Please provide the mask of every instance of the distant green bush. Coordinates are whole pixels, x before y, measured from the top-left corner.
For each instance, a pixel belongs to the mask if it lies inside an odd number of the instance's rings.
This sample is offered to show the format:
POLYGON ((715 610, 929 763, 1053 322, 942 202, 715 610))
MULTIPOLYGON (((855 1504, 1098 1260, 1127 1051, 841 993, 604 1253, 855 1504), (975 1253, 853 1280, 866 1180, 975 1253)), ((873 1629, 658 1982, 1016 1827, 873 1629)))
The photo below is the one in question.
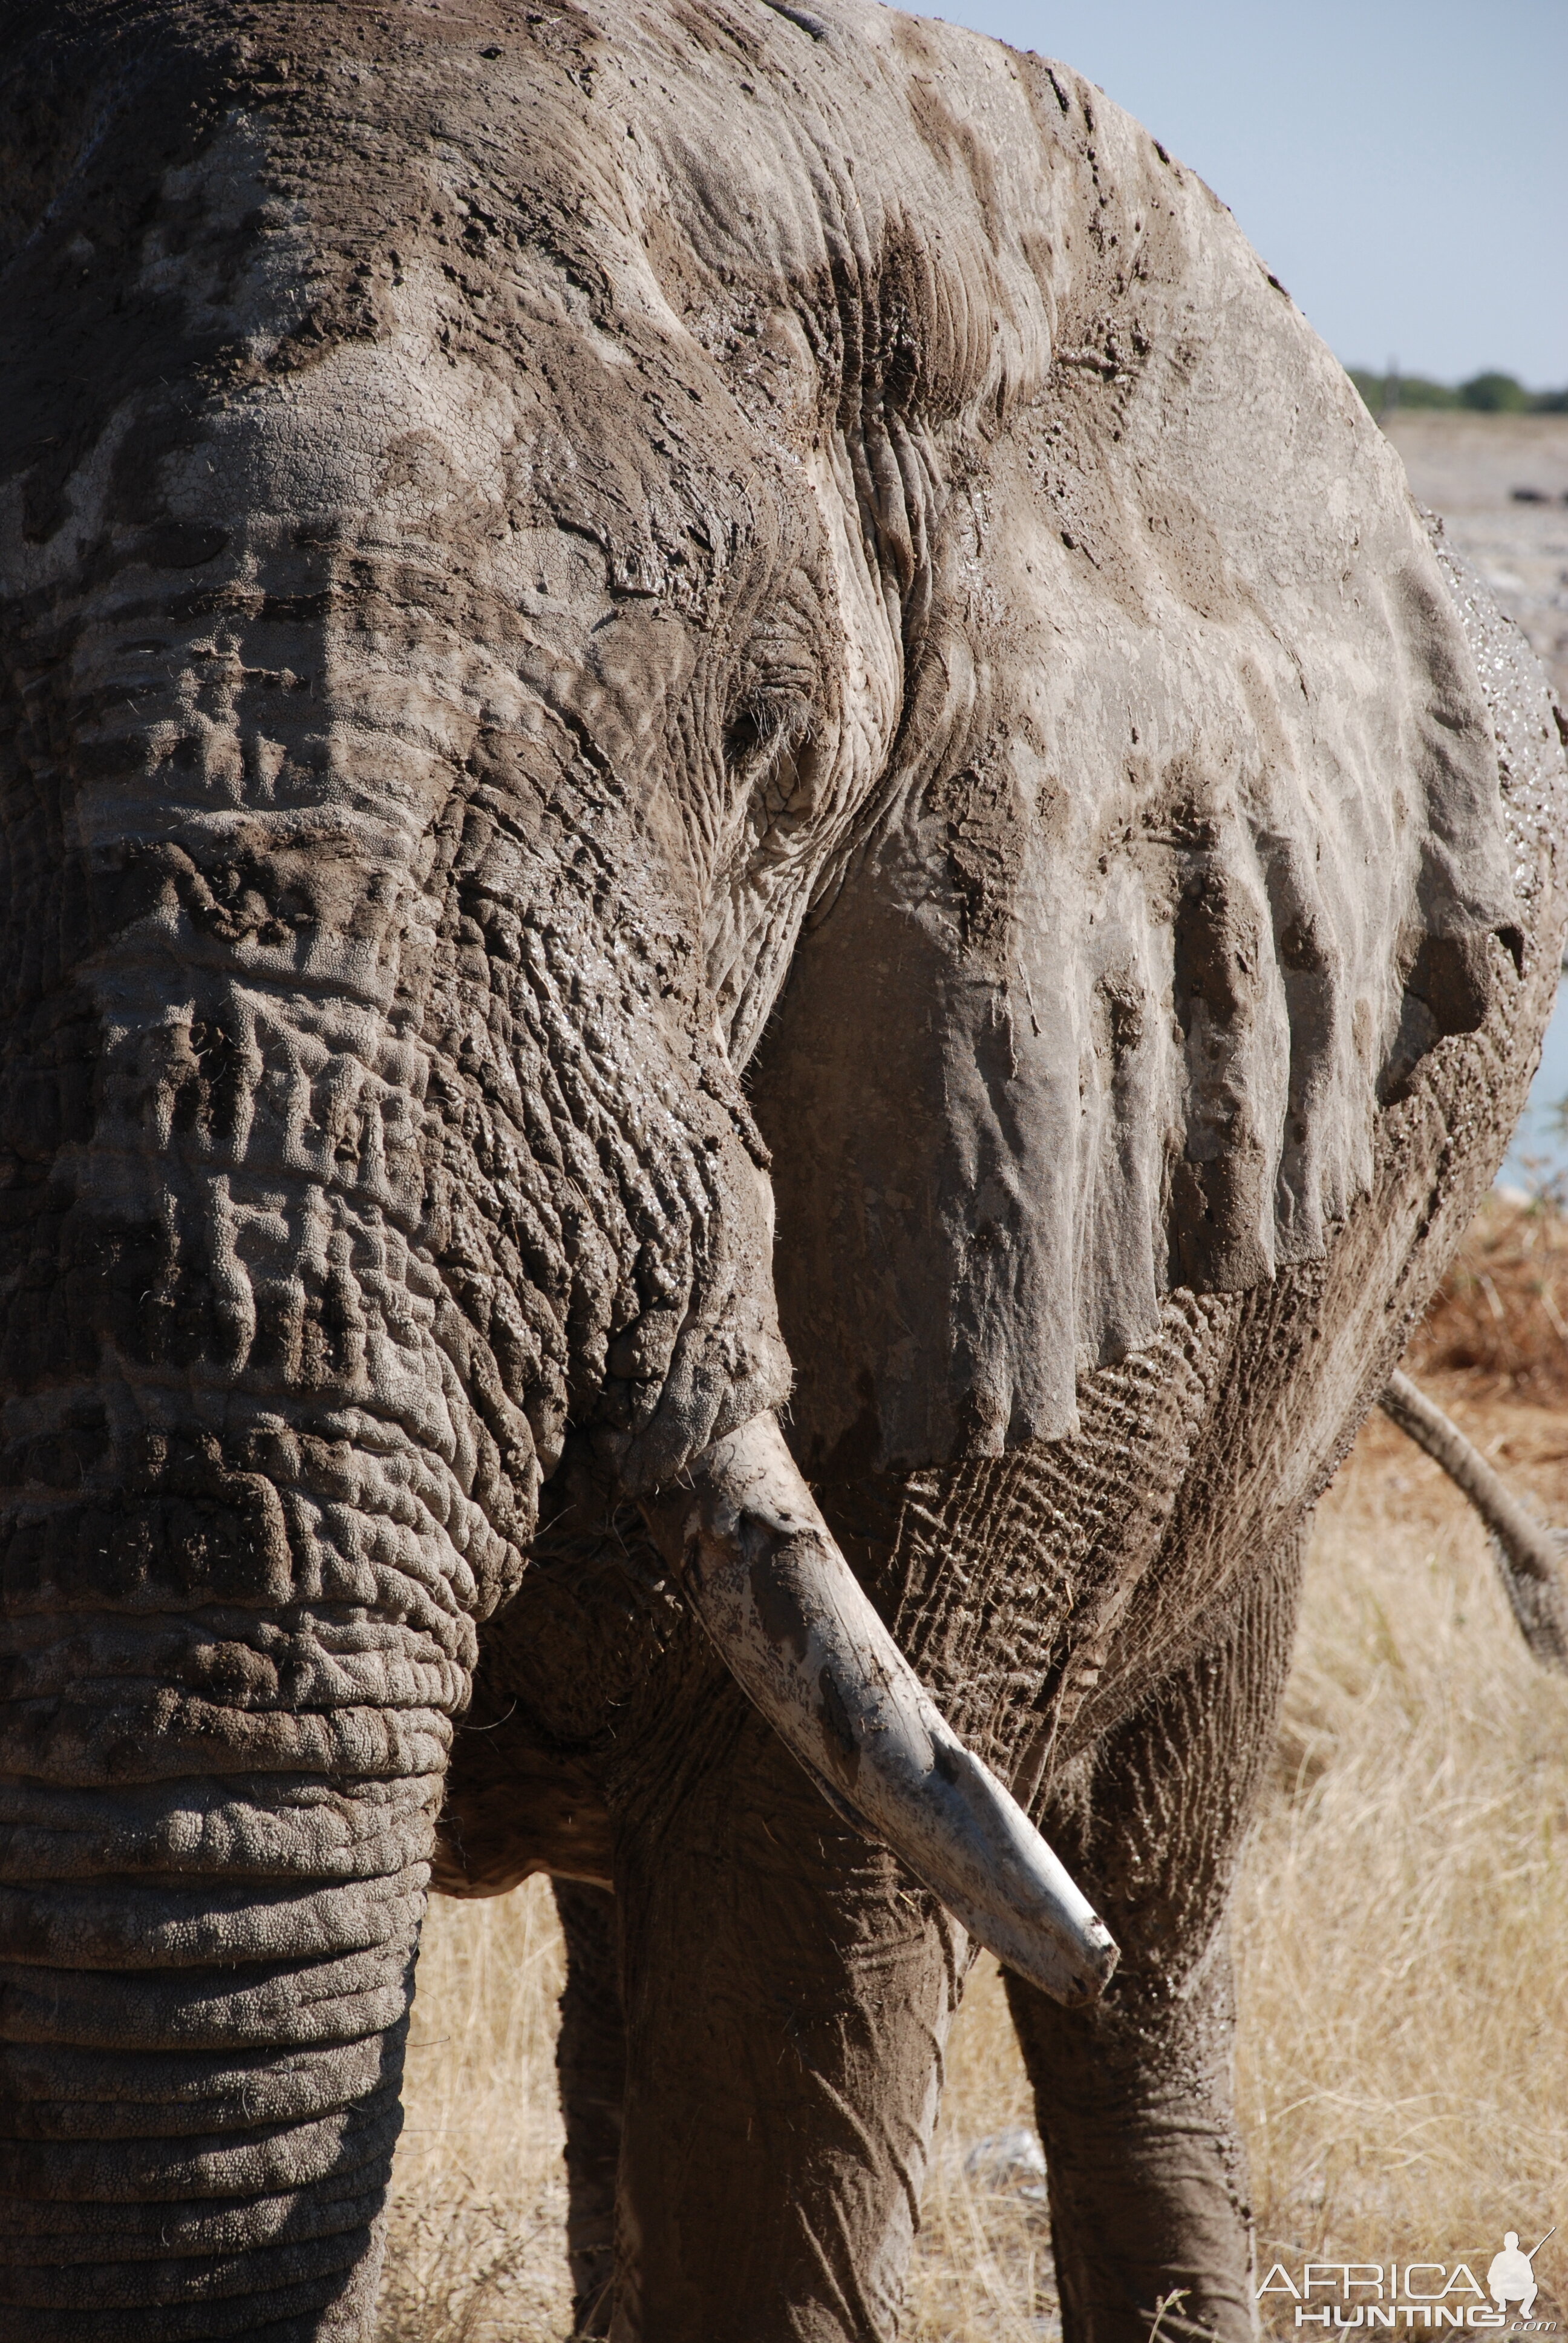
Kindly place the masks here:
POLYGON ((1531 392, 1512 376, 1497 370, 1485 370, 1455 387, 1419 376, 1379 374, 1354 366, 1347 371, 1372 414, 1381 416, 1397 409, 1461 409, 1482 413, 1568 413, 1568 390, 1531 392))
POLYGON ((1522 413, 1533 411, 1533 397, 1512 376, 1495 371, 1487 371, 1475 376, 1460 387, 1459 398, 1462 405, 1474 411, 1485 413, 1522 413))

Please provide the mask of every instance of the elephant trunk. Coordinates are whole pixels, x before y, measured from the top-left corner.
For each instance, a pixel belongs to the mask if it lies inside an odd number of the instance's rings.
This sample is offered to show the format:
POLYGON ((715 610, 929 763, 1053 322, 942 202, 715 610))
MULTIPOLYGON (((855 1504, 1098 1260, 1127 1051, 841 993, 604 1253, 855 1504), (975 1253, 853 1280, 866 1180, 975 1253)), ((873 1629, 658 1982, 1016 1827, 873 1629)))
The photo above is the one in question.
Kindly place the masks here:
MULTIPOLYGON (((269 1561, 261 1507, 210 1485, 205 1496, 146 1492, 134 1523, 106 1508, 63 1509, 35 1537, 36 1605, 12 1618, 0 1918, 0 2328, 17 2337, 143 2337, 153 2311, 159 2338, 358 2334, 367 2323, 376 2275, 375 2235, 396 2135, 403 2036, 448 1721, 467 1672, 419 1616, 417 1594, 338 1609, 261 1601, 269 1561), (138 1535, 147 1553, 206 1565, 205 1599, 139 1610, 106 1575, 138 1535)), ((382 1525, 350 1505, 339 1530, 361 1529, 367 1551, 382 1525)), ((9 1542, 14 1585, 29 1541, 19 1525, 9 1542)))
POLYGON ((1116 1965, 1117 1948, 1103 1925, 1010 1794, 947 1726, 849 1569, 769 1413, 711 1445, 693 1464, 689 1486, 648 1505, 651 1524, 728 1667, 850 1824, 881 1838, 976 1938, 1012 1970, 1069 2006, 1097 2000, 1116 1965))
MULTIPOLYGON (((27 608, 30 661, 42 680, 14 737, 32 786, 12 807, 11 855, 41 876, 27 914, 0 923, 0 2332, 26 2338, 357 2335, 368 2328, 419 1917, 453 1716, 467 1698, 478 1619, 516 1583, 540 1468, 524 1402, 538 1290, 467 1197, 484 1190, 450 1102, 465 1094, 429 938, 457 847, 393 801, 417 760, 375 724, 365 655, 356 702, 334 647, 357 642, 355 601, 334 574, 300 593, 293 550, 269 592, 252 588, 244 548, 204 588, 211 546, 126 530, 123 554, 27 608), (345 738, 372 779, 351 788, 345 738)), ((564 1375, 535 1416, 559 1422, 564 1375)))
POLYGON ((566 660, 529 681, 494 653, 487 726, 470 704, 486 647, 436 548, 357 557, 337 523, 245 518, 257 465, 342 450, 330 412, 280 427, 265 403, 207 419, 196 516, 106 522, 98 554, 12 608, 16 670, 35 679, 13 722, 8 868, 39 874, 28 904, 0 907, 0 2331, 33 2338, 71 2334, 188 2336, 359 2334, 368 2322, 415 1948, 452 1720, 467 1701, 480 1622, 514 1589, 570 1415, 634 1488, 653 1486, 787 1387, 772 1312, 761 1154, 631 784, 553 709, 566 660))

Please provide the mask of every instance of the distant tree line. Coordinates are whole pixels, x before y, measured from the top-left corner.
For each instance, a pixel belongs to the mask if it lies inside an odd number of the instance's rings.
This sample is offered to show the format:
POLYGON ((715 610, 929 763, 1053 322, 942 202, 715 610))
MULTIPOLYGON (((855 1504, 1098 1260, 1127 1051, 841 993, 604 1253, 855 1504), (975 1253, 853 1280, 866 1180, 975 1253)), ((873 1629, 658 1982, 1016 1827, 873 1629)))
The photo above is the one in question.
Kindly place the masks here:
POLYGON ((1532 393, 1513 376, 1495 370, 1483 371, 1455 387, 1423 377, 1391 372, 1380 375, 1353 366, 1347 371, 1372 413, 1383 417, 1397 408, 1463 409, 1482 413, 1523 414, 1568 414, 1568 388, 1532 393))

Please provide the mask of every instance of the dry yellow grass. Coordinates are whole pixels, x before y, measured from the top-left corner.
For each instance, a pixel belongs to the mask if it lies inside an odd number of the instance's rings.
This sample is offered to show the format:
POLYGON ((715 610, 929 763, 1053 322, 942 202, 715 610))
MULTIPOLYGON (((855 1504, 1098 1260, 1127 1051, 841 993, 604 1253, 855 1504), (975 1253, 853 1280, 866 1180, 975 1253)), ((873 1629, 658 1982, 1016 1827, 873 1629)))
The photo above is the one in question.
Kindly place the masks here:
MULTIPOLYGON (((1432 1465, 1379 1417, 1322 1508, 1271 1794, 1249 1854, 1236 1913, 1242 2016, 1238 2085, 1266 2258, 1490 2259, 1509 2227, 1537 2238, 1555 2221, 1559 2238, 1539 2265, 1544 2317, 1568 2294, 1568 1684, 1534 1668, 1513 1628, 1480 1528, 1432 1465)), ((1457 1377, 1431 1387, 1495 1462, 1560 1521, 1567 1517, 1568 1420, 1559 1410, 1472 1400, 1457 1377)))
POLYGON ((1568 1216, 1543 1202, 1522 1206, 1493 1194, 1484 1202, 1408 1352, 1406 1364, 1418 1380, 1463 1371, 1465 1393, 1474 1399, 1503 1395, 1542 1403, 1568 1401, 1568 1216))
POLYGON ((570 2293, 564 2250, 565 2186, 560 2168, 562 2133, 555 2081, 556 2001, 564 1976, 564 1952, 548 1885, 535 1879, 508 1896, 468 1905, 433 1901, 425 1931, 407 2064, 405 2128, 397 2155, 382 2298, 381 2343, 528 2343, 570 2331, 570 2293))
MULTIPOLYGON (((1563 2317, 1568 2256, 1568 1685, 1533 1668, 1508 1616, 1480 1530, 1432 1465, 1377 1418, 1321 1511, 1273 1784, 1236 1899, 1241 2016, 1238 2086, 1265 2258, 1490 2258, 1508 2227, 1535 2237, 1557 2221, 1535 2316, 1563 2317)), ((531 2343, 568 2331, 551 2036, 560 1956, 548 1895, 538 1882, 494 1905, 433 1907, 422 1966, 387 2264, 384 2343, 531 2343)), ((904 2332, 918 2343, 1034 2343, 1057 2332, 1044 2208, 1015 2188, 989 2188, 965 2177, 965 2153, 980 2137, 1031 2121, 1029 2099, 993 1963, 977 1969, 959 2024, 904 2332)), ((1446 1377, 1433 1389, 1506 1472, 1568 1521, 1568 1415, 1496 1394, 1483 1377, 1446 1377)))

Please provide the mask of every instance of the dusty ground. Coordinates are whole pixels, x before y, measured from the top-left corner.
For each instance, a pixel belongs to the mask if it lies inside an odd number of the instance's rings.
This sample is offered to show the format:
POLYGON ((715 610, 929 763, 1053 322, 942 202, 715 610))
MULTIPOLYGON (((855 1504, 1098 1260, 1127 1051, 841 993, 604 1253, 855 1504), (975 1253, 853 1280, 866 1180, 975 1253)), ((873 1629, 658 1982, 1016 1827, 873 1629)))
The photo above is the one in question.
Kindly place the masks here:
MULTIPOLYGON (((1300 1641, 1269 1794, 1236 1899, 1241 2021, 1237 2091, 1252 2164, 1261 2260, 1489 2261, 1510 2227, 1534 2239, 1559 2223, 1536 2266, 1543 2288, 1535 2316, 1568 2324, 1568 1685, 1533 1668, 1508 1615, 1483 1533, 1434 1466, 1376 1416, 1320 1511, 1300 1641)), ((568 2332, 551 2042, 560 1952, 548 1896, 538 1883, 490 1906, 433 1907, 423 1960, 387 2284, 384 2343, 531 2343, 568 2332)), ((1031 2109, 993 1965, 976 1972, 959 2025, 905 2333, 920 2343, 1020 2343, 1058 2334, 1040 2180, 1011 2144, 970 2160, 980 2144, 1031 2125, 1031 2109)), ((1412 1359, 1428 1387, 1548 1517, 1568 1523, 1568 1336, 1559 1330, 1558 1274, 1568 1301, 1568 1226, 1493 1205, 1483 1217, 1412 1359)))
POLYGON ((1402 458, 1417 500, 1442 515, 1451 539, 1483 575, 1503 608, 1520 624, 1552 679, 1560 703, 1568 706, 1568 416, 1495 416, 1444 411, 1396 413, 1386 427, 1402 458), (1516 489, 1533 491, 1542 502, 1516 501, 1516 489))

